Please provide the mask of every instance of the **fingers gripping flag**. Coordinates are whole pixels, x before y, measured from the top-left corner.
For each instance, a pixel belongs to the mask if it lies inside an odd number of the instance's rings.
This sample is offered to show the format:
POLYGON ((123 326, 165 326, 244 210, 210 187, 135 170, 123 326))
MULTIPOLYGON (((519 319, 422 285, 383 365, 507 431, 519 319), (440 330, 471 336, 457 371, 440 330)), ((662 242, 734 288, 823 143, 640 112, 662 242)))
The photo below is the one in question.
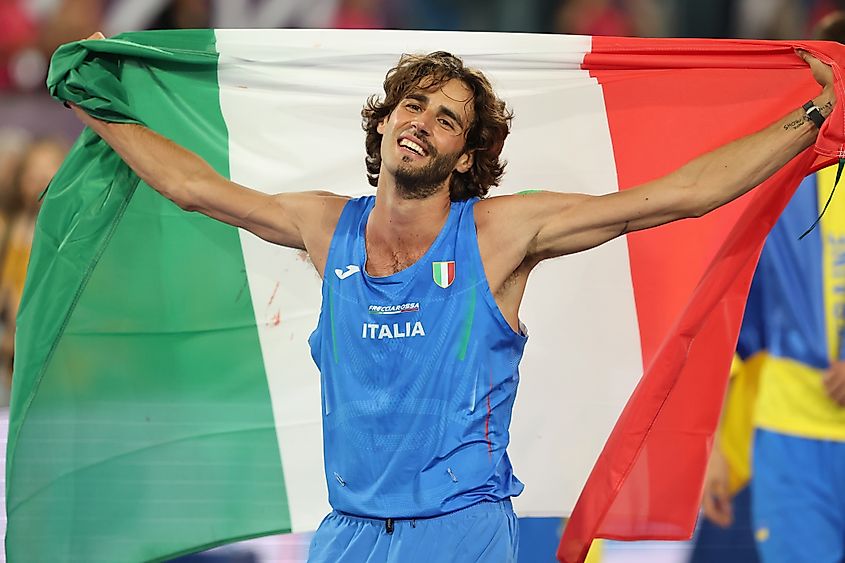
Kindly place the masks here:
MULTIPOLYGON (((237 539, 284 531, 313 529, 328 509, 323 481, 318 377, 305 343, 319 311, 320 281, 304 256, 179 208, 145 186, 97 136, 85 130, 49 188, 41 211, 20 316, 7 462, 8 557, 13 561, 131 561, 160 559, 237 539)), ((517 115, 503 155, 510 162, 500 194, 538 188, 599 194, 625 189, 667 173, 700 153, 763 127, 818 93, 819 88, 789 43, 412 32, 239 30, 150 32, 66 45, 55 54, 48 82, 52 93, 107 121, 144 124, 199 154, 227 178, 269 193, 321 188, 352 196, 367 193, 359 110, 403 52, 452 51, 486 72, 517 115)), ((707 216, 614 240, 596 250, 550 262, 534 274, 521 313, 531 332, 512 428, 511 458, 527 489, 515 502, 520 515, 573 515, 558 553, 562 561, 581 561, 592 538, 682 538, 694 525, 702 479, 751 274, 764 237, 801 177, 841 156, 844 114, 839 103, 814 148, 800 155, 760 189, 707 216)), ((802 46, 826 62, 841 60, 843 46, 808 42, 802 46)), ((432 275, 447 285, 454 273, 446 263, 432 275)), ((842 93, 840 68, 834 63, 839 99, 842 93)))

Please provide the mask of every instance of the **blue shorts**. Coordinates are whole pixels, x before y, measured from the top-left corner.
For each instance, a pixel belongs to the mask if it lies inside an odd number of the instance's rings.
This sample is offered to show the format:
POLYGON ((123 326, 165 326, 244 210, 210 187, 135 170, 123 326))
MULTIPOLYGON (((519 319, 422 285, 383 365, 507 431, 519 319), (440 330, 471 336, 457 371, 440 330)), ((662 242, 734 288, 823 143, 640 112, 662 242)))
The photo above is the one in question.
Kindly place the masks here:
POLYGON ((517 563, 518 523, 509 500, 497 502, 482 502, 443 516, 422 519, 389 521, 351 516, 333 511, 323 521, 311 540, 308 563, 517 563))
POLYGON ((845 563, 845 442, 821 440, 792 436, 764 430, 757 430, 753 450, 752 516, 757 547, 763 563, 845 563))

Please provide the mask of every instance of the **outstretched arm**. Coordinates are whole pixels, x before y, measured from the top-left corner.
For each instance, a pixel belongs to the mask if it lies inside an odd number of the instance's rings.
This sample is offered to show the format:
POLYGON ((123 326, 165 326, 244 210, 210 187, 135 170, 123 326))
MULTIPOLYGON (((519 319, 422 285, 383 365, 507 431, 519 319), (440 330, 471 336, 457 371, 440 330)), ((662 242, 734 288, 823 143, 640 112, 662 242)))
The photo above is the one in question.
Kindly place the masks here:
POLYGON ((79 119, 107 142, 139 176, 146 183, 185 210, 199 212, 231 225, 246 229, 271 242, 289 247, 305 249, 302 226, 305 221, 315 219, 319 200, 331 195, 326 192, 310 192, 270 195, 241 186, 223 177, 199 156, 141 125, 104 122, 92 117, 77 106, 71 106, 79 119))
POLYGON ((102 137, 146 183, 185 210, 199 212, 230 225, 245 229, 270 242, 288 247, 307 250, 318 272, 322 275, 332 233, 347 198, 324 192, 316 191, 270 195, 242 186, 223 177, 197 155, 143 126, 132 124, 109 123, 92 117, 74 105, 72 108, 80 120, 102 137))
MULTIPOLYGON (((522 245, 521 249, 514 248, 513 258, 518 266, 526 258, 534 262, 547 258, 576 252, 596 246, 625 233, 648 228, 684 218, 701 216, 742 195, 761 183, 814 142, 818 133, 818 127, 799 108, 761 131, 739 139, 695 159, 668 175, 631 189, 600 196, 543 192, 526 197, 506 196, 499 202, 490 201, 491 211, 509 224, 521 225, 521 240, 512 244, 522 245)), ((813 101, 825 117, 831 113, 836 102, 833 87, 833 74, 831 68, 808 54, 801 53, 823 90, 813 101)))
MULTIPOLYGON (((316 191, 270 195, 233 183, 219 174, 199 156, 141 125, 104 122, 93 117, 77 106, 70 106, 81 121, 105 140, 147 184, 187 211, 196 211, 236 227, 245 229, 270 242, 289 247, 307 250, 318 272, 322 275, 333 231, 347 198, 326 192, 316 191)), ((103 35, 97 32, 87 39, 104 39, 103 35)))

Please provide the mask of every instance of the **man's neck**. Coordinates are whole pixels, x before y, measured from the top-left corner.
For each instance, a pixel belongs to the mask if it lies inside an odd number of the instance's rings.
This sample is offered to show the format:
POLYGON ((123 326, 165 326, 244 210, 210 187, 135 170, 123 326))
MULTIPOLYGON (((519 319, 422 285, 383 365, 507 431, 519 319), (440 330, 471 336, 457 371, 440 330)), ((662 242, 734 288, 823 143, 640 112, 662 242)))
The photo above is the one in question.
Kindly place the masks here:
POLYGON ((368 242, 391 249, 403 249, 428 248, 442 228, 448 217, 451 204, 447 185, 426 199, 405 199, 400 197, 394 185, 380 182, 377 191, 375 205, 368 220, 367 231, 368 242))

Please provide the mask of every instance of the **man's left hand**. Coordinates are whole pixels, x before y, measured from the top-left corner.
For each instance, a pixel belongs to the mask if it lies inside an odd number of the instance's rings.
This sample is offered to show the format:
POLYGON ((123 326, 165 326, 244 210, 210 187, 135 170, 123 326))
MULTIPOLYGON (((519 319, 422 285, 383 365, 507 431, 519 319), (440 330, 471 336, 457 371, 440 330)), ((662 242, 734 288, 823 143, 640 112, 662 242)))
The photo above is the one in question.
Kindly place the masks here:
POLYGON ((796 53, 809 65, 814 78, 819 84, 821 86, 826 89, 832 88, 834 83, 834 76, 832 68, 827 64, 819 60, 807 52, 799 49, 796 53))

